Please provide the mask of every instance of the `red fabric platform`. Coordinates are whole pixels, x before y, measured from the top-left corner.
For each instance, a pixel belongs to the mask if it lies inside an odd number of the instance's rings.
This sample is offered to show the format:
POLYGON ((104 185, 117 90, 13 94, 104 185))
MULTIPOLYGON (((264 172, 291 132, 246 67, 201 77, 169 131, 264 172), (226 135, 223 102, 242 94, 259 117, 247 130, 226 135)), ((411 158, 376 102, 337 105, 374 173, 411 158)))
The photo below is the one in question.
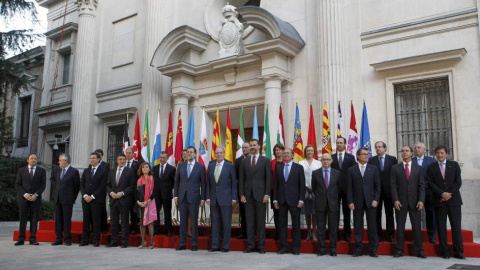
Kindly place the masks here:
MULTIPOLYGON (((56 239, 54 221, 40 221, 37 233, 37 241, 42 242, 52 242, 56 239)), ((154 236, 154 246, 158 248, 175 248, 179 245, 178 226, 173 226, 173 236, 158 235, 154 236)), ((464 246, 464 256, 480 258, 480 244, 473 243, 473 231, 462 230, 464 246)), ((198 248, 206 250, 211 247, 210 230, 210 226, 199 226, 198 248)), ((234 226, 232 229, 232 238, 230 242, 230 250, 235 251, 243 251, 247 246, 247 241, 234 238, 240 234, 240 227, 234 226)), ((426 256, 439 256, 440 252, 440 248, 438 244, 435 245, 428 242, 427 232, 422 229, 422 236, 423 246, 426 256)), ((280 246, 279 241, 274 241, 275 229, 267 227, 267 237, 265 245, 267 252, 277 252, 280 246)), ((379 244, 378 255, 394 255, 396 243, 392 243, 381 241, 379 244)), ((82 221, 72 221, 72 243, 79 243, 82 235, 82 221)), ((339 241, 337 245, 337 250, 339 254, 352 254, 354 250, 354 242, 339 241)), ((301 246, 301 253, 316 253, 318 250, 318 242, 308 241, 302 240, 301 246)), ((405 255, 415 255, 414 250, 411 230, 406 230, 405 235, 406 238, 404 250, 405 255)), ((140 245, 140 234, 136 235, 130 235, 128 246, 136 246, 140 245)), ((105 245, 109 243, 111 234, 101 234, 101 245, 105 245)), ((368 241, 367 232, 365 229, 363 242, 364 244, 364 253, 368 255, 368 241)), ((19 231, 15 231, 13 237, 14 241, 18 240, 19 231)), ((307 233, 306 229, 302 229, 302 239, 306 237, 307 233)), ((451 246, 451 233, 448 229, 448 241, 451 246)), ((190 248, 190 237, 187 242, 187 248, 190 248)), ((289 240, 291 237, 291 229, 288 230, 289 240)), ((28 229, 26 235, 26 239, 30 238, 28 229)), ((453 248, 451 248, 451 254, 453 257, 453 248)), ((327 239, 327 248, 329 244, 327 239)), ((164 230, 163 225, 161 230, 164 230)), ((352 234, 352 240, 354 239, 352 234)))

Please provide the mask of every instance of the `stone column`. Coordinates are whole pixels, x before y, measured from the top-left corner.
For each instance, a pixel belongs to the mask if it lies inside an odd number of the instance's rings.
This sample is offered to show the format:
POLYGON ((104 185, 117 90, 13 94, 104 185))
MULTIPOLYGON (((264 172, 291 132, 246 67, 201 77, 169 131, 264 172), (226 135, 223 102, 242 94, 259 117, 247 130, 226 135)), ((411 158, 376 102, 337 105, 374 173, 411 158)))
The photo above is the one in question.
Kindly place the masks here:
MULTIPOLYGON (((327 102, 332 143, 335 148, 335 144, 333 140, 336 136, 338 100, 341 102, 344 122, 346 121, 345 112, 349 112, 349 104, 346 104, 347 74, 347 51, 345 47, 346 41, 346 34, 344 30, 344 11, 345 4, 344 0, 324 0, 318 2, 318 43, 319 49, 318 53, 319 63, 320 90, 321 92, 319 105, 320 111, 317 119, 321 121, 323 103, 327 102)), ((343 127, 349 127, 344 123, 343 127)))
MULTIPOLYGON (((276 139, 278 130, 279 108, 282 102, 281 93, 282 82, 283 82, 285 78, 281 76, 265 76, 262 78, 265 83, 265 111, 268 105, 269 115, 269 120, 270 140, 273 151, 273 147, 276 143, 276 139)), ((262 123, 259 123, 260 126, 262 123)), ((273 158, 273 152, 272 155, 273 158)))
POLYGON ((178 120, 178 116, 180 109, 181 111, 182 119, 183 137, 183 141, 185 144, 186 131, 187 133, 188 127, 188 117, 189 111, 188 111, 190 95, 183 93, 174 93, 176 94, 172 94, 173 104, 172 118, 173 124, 172 122, 173 133, 175 144, 176 146, 176 135, 178 120))
POLYGON ((90 129, 91 123, 92 110, 94 106, 93 98, 94 94, 92 70, 94 62, 94 54, 92 50, 95 46, 95 37, 93 33, 96 33, 95 17, 97 6, 97 0, 77 0, 79 15, 79 26, 76 44, 76 52, 72 96, 71 136, 70 138, 71 146, 70 152, 72 159, 72 167, 83 168, 89 163, 89 154, 92 149, 89 140, 90 136, 86 133, 90 129))

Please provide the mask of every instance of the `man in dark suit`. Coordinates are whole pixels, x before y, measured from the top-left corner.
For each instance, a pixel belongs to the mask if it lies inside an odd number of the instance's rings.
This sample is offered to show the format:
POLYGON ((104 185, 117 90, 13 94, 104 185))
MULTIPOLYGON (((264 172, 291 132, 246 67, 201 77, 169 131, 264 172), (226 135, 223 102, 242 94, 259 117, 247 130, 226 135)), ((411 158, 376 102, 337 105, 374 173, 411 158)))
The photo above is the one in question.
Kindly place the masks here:
POLYGON ((403 162, 397 164, 392 167, 391 178, 391 190, 392 200, 396 209, 397 233, 397 250, 394 257, 402 257, 403 255, 405 228, 405 224, 408 213, 409 215, 412 227, 413 237, 416 255, 420 258, 426 258, 423 251, 421 235, 421 211, 423 208, 425 198, 424 181, 422 168, 411 160, 413 152, 410 146, 404 146, 401 151, 403 162))
POLYGON ((464 252, 461 228, 461 207, 463 203, 460 192, 460 188, 462 184, 460 167, 458 163, 454 161, 446 160, 448 156, 448 151, 446 147, 442 146, 436 146, 435 153, 437 161, 429 166, 427 172, 429 185, 432 191, 436 217, 440 245, 442 249, 442 257, 448 259, 450 255, 447 239, 447 216, 450 222, 453 242, 454 257, 460 259, 464 259, 463 250, 464 252))
POLYGON ((203 207, 206 196, 205 185, 205 166, 195 161, 195 158, 197 153, 195 148, 190 145, 187 149, 187 161, 178 164, 175 176, 174 193, 174 201, 180 210, 180 242, 176 250, 186 250, 187 227, 188 215, 189 213, 191 217, 192 228, 191 251, 197 251, 198 247, 198 217, 199 205, 203 207))
MULTIPOLYGON (((134 176, 134 177, 135 186, 139 178, 138 171, 139 168, 141 163, 138 161, 134 160, 134 152, 132 147, 128 147, 125 151, 126 161, 125 166, 130 169, 131 169, 134 176)), ((135 208, 136 201, 135 196, 131 196, 132 200, 132 206, 129 211, 130 213, 130 223, 131 229, 130 234, 134 235, 137 234, 138 230, 137 231, 139 221, 137 215, 134 210, 135 208)))
POLYGON ((280 254, 284 254, 288 252, 287 230, 288 226, 288 213, 290 213, 292 224, 292 235, 293 241, 292 243, 293 255, 300 255, 301 240, 300 219, 300 210, 303 206, 305 197, 305 175, 303 166, 293 162, 293 150, 289 148, 285 148, 283 152, 285 163, 278 166, 275 177, 275 187, 273 191, 273 198, 274 207, 278 210, 279 218, 279 227, 281 247, 278 253, 280 254))
POLYGON ((235 169, 234 165, 224 159, 224 155, 225 149, 221 146, 217 146, 215 152, 216 162, 209 165, 207 175, 207 181, 206 192, 207 204, 210 205, 210 209, 212 220, 212 246, 209 252, 220 251, 220 228, 223 223, 223 245, 222 252, 228 252, 230 247, 232 212, 232 206, 236 204, 237 194, 237 183, 235 169))
POLYGON ((107 192, 109 195, 109 202, 111 218, 111 241, 106 247, 117 247, 120 217, 121 215, 122 233, 122 248, 127 248, 129 235, 128 231, 129 213, 132 206, 132 198, 135 188, 135 177, 131 169, 130 169, 125 166, 126 158, 124 154, 119 154, 116 159, 117 163, 117 167, 111 170, 110 171, 107 183, 107 192))
MULTIPOLYGON (((271 187, 271 196, 273 196, 273 191, 275 187, 275 178, 276 170, 277 166, 278 166, 285 163, 283 156, 284 146, 281 144, 276 144, 273 148, 273 150, 274 158, 270 161, 272 170, 271 187)), ((280 235, 279 230, 279 218, 278 209, 275 209, 273 202, 272 200, 271 203, 271 207, 273 210, 273 217, 275 228, 275 233, 274 240, 278 240, 280 235)))
MULTIPOLYGON (((172 207, 173 189, 175 181, 175 175, 176 171, 175 167, 167 163, 168 158, 168 154, 165 150, 160 153, 160 164, 153 166, 154 186, 154 191, 151 199, 155 198, 157 212, 157 216, 160 216, 159 213, 162 207, 164 211, 164 219, 167 237, 172 235, 172 212, 171 214, 172 207)), ((160 220, 158 219, 154 222, 155 230, 155 234, 160 234, 160 220)))
POLYGON ((435 244, 436 240, 437 228, 435 220, 434 202, 433 198, 433 194, 429 186, 429 182, 427 180, 427 169, 429 165, 435 163, 435 159, 431 157, 425 155, 426 148, 423 142, 417 142, 414 147, 415 157, 412 158, 412 162, 417 164, 422 167, 424 176, 425 186, 425 203, 424 208, 426 220, 426 224, 429 242, 435 244))
POLYGON ((380 199, 381 187, 379 172, 375 166, 368 164, 369 154, 368 148, 363 147, 357 150, 356 155, 358 161, 358 165, 348 169, 347 178, 348 188, 347 199, 349 204, 349 208, 353 210, 354 218, 355 250, 353 256, 355 257, 362 256, 363 250, 364 214, 365 213, 367 223, 370 252, 370 257, 378 257, 377 253, 378 245, 378 239, 376 221, 376 208, 380 199))
MULTIPOLYGON (((109 163, 104 161, 104 153, 102 149, 98 149, 94 150, 100 154, 99 169, 100 169, 105 173, 101 176, 107 181, 110 170, 110 165, 109 163)), ((106 201, 103 201, 103 205, 101 207, 101 233, 105 234, 106 233, 108 232, 108 216, 106 204, 106 201)), ((105 196, 106 200, 107 196, 105 196)))
POLYGON ((19 209, 20 224, 19 231, 20 231, 18 240, 14 246, 23 245, 25 240, 26 225, 29 217, 30 217, 30 240, 29 238, 30 245, 39 245, 36 239, 37 226, 42 198, 42 194, 46 186, 46 172, 44 169, 37 166, 38 159, 36 154, 32 153, 27 157, 28 166, 20 168, 18 171, 16 179, 17 201, 19 209))
POLYGON ((265 227, 266 205, 269 200, 270 189, 272 173, 270 160, 263 156, 259 155, 260 146, 258 140, 252 139, 250 142, 250 156, 242 160, 239 171, 239 192, 241 202, 245 204, 247 227, 248 246, 243 252, 248 253, 255 251, 255 237, 258 232, 258 251, 261 255, 265 253, 265 240, 266 234, 265 227))
POLYGON ((381 187, 381 192, 380 199, 379 203, 377 207, 377 227, 378 241, 381 241, 382 237, 382 205, 384 204, 385 209, 386 223, 386 241, 393 242, 395 231, 394 212, 393 203, 391 197, 390 179, 391 175, 391 167, 398 163, 397 158, 393 156, 386 154, 386 145, 383 141, 379 141, 375 143, 376 156, 369 159, 368 164, 376 166, 380 174, 381 187))
POLYGON ((65 245, 70 246, 71 244, 71 221, 73 208, 73 204, 75 203, 80 187, 80 176, 78 170, 70 166, 71 159, 69 155, 65 154, 61 154, 59 157, 59 169, 54 174, 52 184, 55 185, 54 201, 55 207, 55 227, 56 239, 51 245, 61 245, 65 239, 65 245))
MULTIPOLYGON (((241 163, 244 158, 248 158, 250 154, 250 146, 249 142, 244 142, 242 145, 242 151, 243 155, 235 160, 235 165, 237 181, 239 178, 239 172, 241 163)), ((241 234, 236 238, 238 239, 246 239, 247 237, 247 228, 245 212, 245 204, 241 203, 239 204, 240 214, 241 230, 241 234)), ((237 187, 237 191, 239 191, 238 185, 237 187)), ((240 196, 237 197, 240 199, 240 196)), ((238 180, 238 184, 239 186, 239 182, 238 180)))
POLYGON ((326 255, 326 249, 325 240, 327 220, 328 217, 328 225, 330 245, 330 256, 337 256, 338 225, 339 205, 339 183, 340 171, 331 168, 332 158, 329 154, 323 154, 321 158, 322 168, 312 172, 312 190, 315 195, 315 202, 314 207, 316 212, 317 230, 319 246, 318 256, 326 255))
POLYGON ((90 154, 90 164, 89 168, 83 172, 80 183, 80 189, 82 196, 83 222, 83 231, 82 240, 79 246, 85 246, 89 244, 90 224, 93 224, 93 230, 94 234, 93 239, 93 243, 94 247, 98 247, 100 242, 101 220, 101 212, 105 206, 107 177, 104 176, 109 174, 106 166, 99 167, 100 155, 97 151, 90 154))
MULTIPOLYGON (((347 201, 348 186, 347 183, 347 173, 349 168, 356 165, 355 157, 345 151, 346 143, 346 139, 342 137, 336 139, 336 153, 331 156, 333 161, 331 165, 332 168, 340 171, 339 183, 340 191, 339 197, 342 202, 343 224, 344 224, 343 233, 344 241, 351 242, 351 228, 350 224, 351 220, 351 211, 349 208, 347 201)), ((337 229, 337 230, 339 234, 339 230, 337 229)), ((340 236, 337 238, 340 239, 340 236)))

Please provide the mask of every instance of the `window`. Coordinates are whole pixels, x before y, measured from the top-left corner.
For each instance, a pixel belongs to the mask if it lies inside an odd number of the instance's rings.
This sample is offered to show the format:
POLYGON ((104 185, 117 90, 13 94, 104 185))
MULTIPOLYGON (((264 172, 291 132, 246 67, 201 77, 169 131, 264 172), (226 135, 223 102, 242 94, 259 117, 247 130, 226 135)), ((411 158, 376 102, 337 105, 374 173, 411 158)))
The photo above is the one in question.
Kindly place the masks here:
POLYGON ((123 143, 124 125, 121 125, 117 126, 109 127, 108 136, 107 160, 111 167, 116 167, 116 156, 121 153, 122 153, 123 149, 123 143))
POLYGON ((24 147, 28 146, 29 133, 30 129, 30 123, 31 117, 30 119, 31 111, 31 96, 30 96, 19 99, 20 103, 20 127, 19 134, 17 142, 17 147, 24 147))
POLYGON ((426 155, 434 156, 434 150, 437 145, 445 145, 449 151, 451 159, 453 155, 452 128, 448 78, 440 78, 428 80, 394 85, 395 93, 395 104, 396 126, 398 156, 402 147, 408 145, 413 147, 416 142, 420 141, 424 143, 426 147, 426 155))
POLYGON ((70 64, 70 53, 69 53, 61 55, 63 56, 63 63, 62 80, 62 85, 64 85, 69 84, 69 80, 70 64))

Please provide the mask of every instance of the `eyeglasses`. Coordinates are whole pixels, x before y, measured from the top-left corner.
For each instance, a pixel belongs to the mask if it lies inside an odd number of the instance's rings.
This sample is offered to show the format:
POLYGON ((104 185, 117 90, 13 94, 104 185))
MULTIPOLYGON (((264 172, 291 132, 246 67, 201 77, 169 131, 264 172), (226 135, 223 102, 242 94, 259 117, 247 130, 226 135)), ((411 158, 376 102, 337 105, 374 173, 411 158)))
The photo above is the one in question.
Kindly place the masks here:
POLYGON ((362 153, 358 155, 362 156, 368 156, 370 154, 366 153, 362 153))

